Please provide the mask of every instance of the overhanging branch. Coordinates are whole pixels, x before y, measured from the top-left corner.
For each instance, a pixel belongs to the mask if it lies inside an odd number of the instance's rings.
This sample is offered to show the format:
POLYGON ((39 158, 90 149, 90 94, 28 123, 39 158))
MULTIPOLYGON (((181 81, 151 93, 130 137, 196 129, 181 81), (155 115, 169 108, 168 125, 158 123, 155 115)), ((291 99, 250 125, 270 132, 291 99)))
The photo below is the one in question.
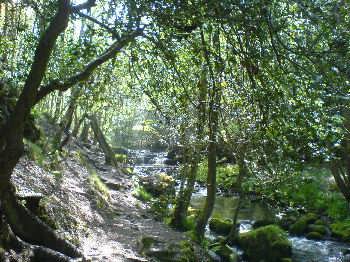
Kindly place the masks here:
POLYGON ((37 103, 47 95, 52 92, 58 90, 65 91, 77 83, 87 80, 91 75, 96 68, 115 56, 118 53, 135 38, 142 35, 143 31, 142 28, 131 33, 126 34, 117 41, 112 44, 105 52, 94 60, 87 64, 83 70, 70 77, 63 81, 57 79, 52 81, 48 84, 41 87, 37 95, 35 104, 37 103))

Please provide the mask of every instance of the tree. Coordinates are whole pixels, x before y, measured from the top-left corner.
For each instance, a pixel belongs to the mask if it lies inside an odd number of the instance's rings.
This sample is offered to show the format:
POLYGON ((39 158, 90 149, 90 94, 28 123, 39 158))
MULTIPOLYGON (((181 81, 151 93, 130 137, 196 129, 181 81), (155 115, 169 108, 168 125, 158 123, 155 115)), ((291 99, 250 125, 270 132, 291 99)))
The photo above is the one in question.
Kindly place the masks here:
POLYGON ((112 58, 138 36, 142 34, 140 27, 134 28, 129 28, 120 35, 117 40, 113 43, 99 56, 86 65, 82 70, 65 79, 53 79, 43 86, 42 82, 47 71, 50 58, 58 38, 65 30, 68 26, 69 18, 72 13, 78 13, 87 8, 91 8, 97 1, 91 0, 73 7, 70 0, 59 0, 57 3, 57 10, 38 41, 28 75, 25 79, 24 86, 13 110, 3 126, 1 126, 0 133, 0 189, 1 209, 15 234, 25 241, 39 245, 43 245, 72 257, 81 255, 72 246, 56 236, 52 230, 33 215, 23 206, 18 201, 15 196, 15 192, 10 180, 12 172, 23 152, 24 124, 34 106, 49 94, 57 90, 64 91, 78 83, 87 80, 96 68, 112 58))

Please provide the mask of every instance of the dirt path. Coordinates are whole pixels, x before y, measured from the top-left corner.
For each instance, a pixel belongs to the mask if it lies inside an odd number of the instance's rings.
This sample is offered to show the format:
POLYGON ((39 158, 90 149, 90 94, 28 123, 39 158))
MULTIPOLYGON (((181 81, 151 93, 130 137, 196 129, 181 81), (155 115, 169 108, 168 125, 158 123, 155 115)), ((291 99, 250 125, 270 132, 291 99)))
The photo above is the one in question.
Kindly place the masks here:
POLYGON ((103 155, 95 150, 90 150, 86 148, 79 148, 75 146, 70 151, 68 155, 60 165, 63 170, 54 174, 46 171, 25 157, 20 162, 17 166, 13 177, 13 181, 19 193, 41 193, 45 196, 42 201, 49 214, 58 222, 58 232, 80 247, 86 257, 92 261, 148 261, 148 259, 140 256, 138 252, 139 248, 138 243, 142 236, 151 236, 167 243, 177 243, 185 238, 182 234, 171 229, 162 223, 153 220, 143 204, 136 199, 132 194, 133 189, 132 180, 130 176, 103 164, 103 155), (105 205, 101 205, 101 196, 93 189, 89 180, 90 172, 95 172, 109 187, 110 198, 105 205), (85 167, 80 159, 87 159, 89 168, 85 167))

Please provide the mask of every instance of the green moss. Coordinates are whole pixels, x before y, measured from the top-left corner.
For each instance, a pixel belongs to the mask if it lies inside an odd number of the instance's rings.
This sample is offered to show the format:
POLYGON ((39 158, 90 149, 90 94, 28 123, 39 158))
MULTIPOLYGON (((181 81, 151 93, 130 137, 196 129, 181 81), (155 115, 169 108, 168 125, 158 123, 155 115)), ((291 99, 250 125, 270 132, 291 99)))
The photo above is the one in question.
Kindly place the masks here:
POLYGON ((253 227, 254 229, 265 226, 275 224, 275 221, 274 221, 270 219, 264 219, 262 220, 256 220, 258 221, 254 222, 253 227))
POLYGON ((180 242, 180 253, 181 255, 179 261, 184 262, 196 262, 198 261, 196 257, 196 256, 192 241, 185 240, 180 242))
POLYGON ((350 242, 350 220, 343 220, 345 221, 340 221, 332 224, 330 225, 332 233, 333 236, 343 241, 350 242))
POLYGON ((316 214, 310 213, 299 218, 290 228, 291 235, 292 234, 298 235, 302 235, 307 232, 308 225, 314 222, 318 219, 318 216, 316 214))
POLYGON ((44 153, 42 148, 38 145, 26 139, 23 140, 23 141, 27 149, 27 154, 29 158, 33 160, 41 166, 45 165, 44 164, 46 155, 44 153))
POLYGON ((104 184, 100 178, 96 173, 97 172, 90 172, 90 175, 88 179, 90 184, 94 190, 98 191, 102 196, 105 201, 107 201, 110 199, 110 195, 109 190, 105 184, 104 184))
POLYGON ((311 232, 316 232, 320 234, 321 235, 326 235, 327 233, 327 227, 323 225, 318 225, 312 224, 314 225, 309 225, 308 227, 308 231, 311 232))
POLYGON ((323 235, 317 232, 311 232, 307 234, 306 237, 308 239, 318 240, 322 240, 323 239, 323 235))
POLYGON ((326 222, 320 219, 317 220, 313 223, 316 225, 321 225, 325 226, 328 224, 326 222))
POLYGON ((128 158, 126 154, 115 154, 115 159, 120 163, 126 163, 128 158))
POLYGON ((239 244, 243 250, 245 255, 249 261, 253 262, 257 262, 262 260, 271 262, 275 262, 279 261, 283 258, 291 257, 291 244, 288 239, 286 232, 277 226, 273 225, 267 225, 269 226, 262 227, 240 235, 239 244))
POLYGON ((218 234, 223 235, 228 235, 233 225, 231 221, 229 220, 225 220, 218 218, 212 218, 209 222, 209 226, 210 230, 218 234))
POLYGON ((133 175, 134 173, 133 174, 133 169, 129 167, 125 168, 122 169, 122 170, 125 174, 129 175, 133 175))
POLYGON ((133 194, 136 198, 144 202, 148 202, 152 199, 152 195, 146 191, 143 187, 139 186, 133 194))
POLYGON ((221 261, 234 262, 238 261, 238 256, 228 245, 224 244, 221 242, 217 242, 209 246, 209 249, 214 252, 223 260, 221 261))
POLYGON ((0 261, 7 261, 6 258, 6 250, 2 247, 0 245, 0 261))

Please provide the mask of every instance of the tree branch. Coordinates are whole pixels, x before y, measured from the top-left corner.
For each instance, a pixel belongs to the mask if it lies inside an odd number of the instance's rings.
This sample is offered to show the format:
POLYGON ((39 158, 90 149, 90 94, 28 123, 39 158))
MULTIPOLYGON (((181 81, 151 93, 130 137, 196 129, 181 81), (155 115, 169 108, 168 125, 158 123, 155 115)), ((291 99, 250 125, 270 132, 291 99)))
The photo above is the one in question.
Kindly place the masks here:
POLYGON ((84 12, 73 10, 74 12, 80 16, 89 20, 98 25, 104 29, 112 35, 113 39, 117 39, 119 40, 120 38, 117 31, 101 22, 95 18, 83 13, 84 12))
POLYGON ((73 11, 80 11, 86 9, 88 9, 96 5, 96 0, 87 0, 87 1, 83 3, 72 7, 73 11))
POLYGON ((41 87, 37 95, 35 104, 37 103, 47 95, 52 92, 56 90, 65 91, 77 83, 87 80, 91 75, 96 68, 115 56, 118 53, 135 38, 142 35, 143 31, 144 30, 140 29, 128 34, 123 36, 117 41, 112 44, 102 55, 98 57, 94 60, 87 64, 83 70, 63 81, 59 81, 58 79, 52 81, 47 85, 41 87))

